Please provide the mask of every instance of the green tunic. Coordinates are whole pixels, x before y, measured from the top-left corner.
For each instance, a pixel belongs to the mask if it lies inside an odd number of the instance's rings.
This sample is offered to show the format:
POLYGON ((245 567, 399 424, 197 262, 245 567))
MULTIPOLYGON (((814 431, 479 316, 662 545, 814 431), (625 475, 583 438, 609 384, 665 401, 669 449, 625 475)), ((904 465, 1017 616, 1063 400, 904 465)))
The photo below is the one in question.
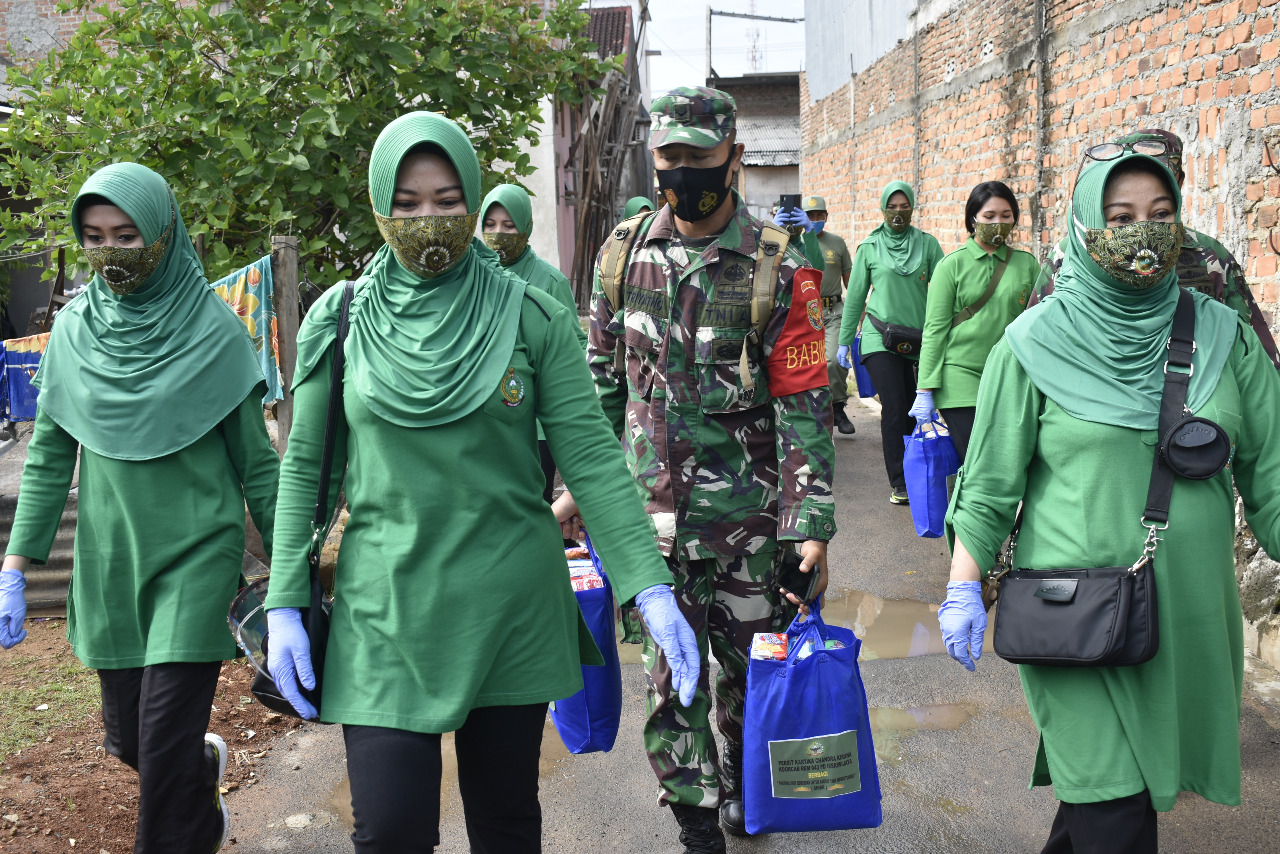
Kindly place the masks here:
POLYGON ((88 668, 100 669, 130 668, 172 662, 204 662, 230 659, 236 650, 227 626, 227 610, 241 582, 246 502, 268 550, 271 546, 279 460, 264 428, 261 385, 211 431, 179 451, 149 460, 125 461, 103 456, 79 444, 41 409, 38 414, 22 477, 20 497, 7 553, 23 555, 39 565, 48 560, 80 450, 79 498, 67 633, 75 653, 88 668))
MULTIPOLYGON (((1234 569, 1234 482, 1244 500, 1246 517, 1259 541, 1272 556, 1280 552, 1280 381, 1253 332, 1240 324, 1230 359, 1212 396, 1196 414, 1214 420, 1227 430, 1236 450, 1232 466, 1208 481, 1176 480, 1168 525, 1155 560, 1161 647, 1154 659, 1140 666, 1108 668, 1019 667, 1028 705, 1041 737, 1032 785, 1054 785, 1056 798, 1068 802, 1093 802, 1129 796, 1148 788, 1156 810, 1171 810, 1180 791, 1193 791, 1210 800, 1230 805, 1240 804, 1241 776, 1239 737, 1243 656, 1242 617, 1234 569)), ((991 351, 978 400, 974 437, 948 513, 948 533, 960 539, 986 572, 1011 528, 1019 499, 1025 500, 1025 516, 1014 564, 1037 569, 1128 565, 1141 554, 1145 531, 1137 522, 1144 508, 1157 433, 1076 420, 1035 388, 1004 340, 991 351)))
POLYGON ((977 314, 953 329, 951 324, 955 314, 978 301, 987 290, 996 261, 970 237, 960 248, 949 254, 938 264, 929 283, 917 388, 934 390, 934 404, 940 408, 971 407, 976 404, 979 383, 988 354, 1003 334, 1005 327, 1023 311, 1039 271, 1039 264, 1030 253, 1001 246, 994 255, 1008 264, 993 295, 977 314))
MULTIPOLYGON (((344 470, 350 513, 339 557, 321 717, 326 721, 430 732, 455 731, 474 707, 538 703, 567 697, 582 688, 581 664, 601 661, 582 621, 571 589, 558 525, 542 494, 535 420, 544 426, 551 449, 624 603, 649 586, 671 583, 671 574, 655 547, 618 444, 598 404, 569 310, 544 293, 528 288, 523 299, 511 370, 479 408, 450 422, 423 428, 400 427, 372 413, 352 388, 350 360, 344 389, 344 417, 334 459, 335 474, 344 470)), ((281 472, 278 531, 268 607, 302 607, 308 603, 307 553, 328 390, 330 354, 295 388, 296 421, 281 472)), ((335 317, 332 305, 312 307, 316 317, 335 317)), ((338 300, 342 288, 334 288, 325 299, 338 300)))
MULTIPOLYGON (((843 345, 852 345, 864 310, 883 322, 919 329, 923 327, 927 289, 935 268, 944 256, 937 239, 925 232, 920 237, 925 241, 923 265, 910 277, 903 277, 882 263, 874 245, 865 242, 855 254, 838 342, 843 345)), ((885 352, 881 336, 868 320, 865 333, 862 337, 860 353, 863 360, 871 353, 885 352)))
MULTIPOLYGON (((516 261, 504 269, 518 276, 529 284, 549 294, 571 311, 573 317, 577 318, 577 305, 568 279, 555 267, 536 254, 531 248, 527 248, 516 261)), ((587 337, 580 323, 575 326, 578 339, 585 353, 587 337)))

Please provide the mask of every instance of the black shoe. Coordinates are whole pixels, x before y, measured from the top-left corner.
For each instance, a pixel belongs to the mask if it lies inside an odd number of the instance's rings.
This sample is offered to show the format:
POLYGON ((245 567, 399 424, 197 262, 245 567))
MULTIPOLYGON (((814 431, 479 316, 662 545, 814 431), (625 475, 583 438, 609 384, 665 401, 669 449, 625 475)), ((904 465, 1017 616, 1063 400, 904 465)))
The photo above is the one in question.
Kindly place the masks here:
POLYGON ((891 493, 890 502, 896 505, 905 505, 909 504, 909 500, 907 492, 905 488, 894 487, 891 493))
POLYGON ((833 404, 834 418, 835 425, 838 431, 843 434, 852 434, 856 432, 856 428, 850 420, 845 412, 843 403, 833 404))
POLYGON ((739 837, 749 836, 745 826, 745 815, 742 798, 742 770, 743 748, 741 744, 735 744, 727 741, 722 756, 722 784, 725 792, 719 814, 721 827, 729 834, 739 837))
POLYGON ((722 832, 717 823, 717 812, 714 808, 696 807, 673 803, 669 803, 671 810, 681 828, 679 842, 685 846, 684 854, 726 854, 726 843, 722 832))

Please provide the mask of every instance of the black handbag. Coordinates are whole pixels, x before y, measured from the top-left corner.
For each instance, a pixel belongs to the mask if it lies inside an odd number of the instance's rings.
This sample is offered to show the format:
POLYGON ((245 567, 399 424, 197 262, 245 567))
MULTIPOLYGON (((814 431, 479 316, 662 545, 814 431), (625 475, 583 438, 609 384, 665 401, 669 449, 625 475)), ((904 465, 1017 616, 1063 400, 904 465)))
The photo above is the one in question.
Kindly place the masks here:
MULTIPOLYGON (((342 411, 342 385, 345 362, 345 341, 349 327, 349 310, 354 291, 354 284, 348 281, 343 295, 334 350, 322 453, 318 494, 312 524, 313 535, 308 555, 311 589, 310 605, 302 611, 302 621, 310 643, 310 655, 315 677, 315 688, 310 690, 298 685, 303 697, 317 709, 321 708, 322 683, 333 598, 325 593, 319 574, 321 550, 332 519, 327 506, 338 420, 342 411)), ((281 694, 267 668, 269 631, 261 634, 261 652, 252 656, 256 670, 250 689, 255 698, 270 710, 299 719, 299 714, 281 694)), ((236 602, 248 595, 265 602, 268 578, 264 577, 242 591, 236 602)), ((241 640, 242 634, 236 630, 237 640, 241 640)), ((233 632, 237 623, 233 619, 233 632)))
MULTIPOLYGON (((1158 613, 1154 566, 1161 531, 1168 529, 1168 514, 1175 472, 1164 452, 1156 451, 1147 500, 1141 523, 1148 531, 1142 554, 1132 566, 1088 569, 1011 570, 1011 558, 1022 521, 1021 509, 1001 559, 1001 568, 988 581, 998 592, 993 644, 996 654, 1012 663, 1063 666, 1130 666, 1152 660, 1159 648, 1158 613)), ((1194 302, 1184 289, 1180 294, 1169 341, 1158 433, 1163 437, 1177 432, 1174 427, 1193 420, 1183 417, 1194 349, 1194 302)))
POLYGON ((876 331, 880 333, 886 350, 906 356, 914 356, 920 353, 922 339, 922 330, 895 324, 888 324, 881 321, 873 315, 868 313, 867 317, 876 331))

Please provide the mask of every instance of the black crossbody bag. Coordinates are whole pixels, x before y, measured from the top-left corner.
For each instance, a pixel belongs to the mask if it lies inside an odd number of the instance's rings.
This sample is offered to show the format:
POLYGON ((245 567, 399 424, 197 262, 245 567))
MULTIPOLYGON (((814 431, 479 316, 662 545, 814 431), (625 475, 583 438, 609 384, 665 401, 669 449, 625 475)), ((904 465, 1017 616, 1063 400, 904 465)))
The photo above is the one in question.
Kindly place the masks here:
POLYGON ((883 343, 887 351, 906 356, 914 356, 920 353, 922 338, 922 330, 895 324, 886 324, 868 312, 867 317, 875 330, 881 334, 883 343))
MULTIPOLYGON (((333 599, 324 592, 319 573, 321 552, 331 517, 328 508, 328 497, 336 440, 337 424, 343 408, 342 386, 345 363, 345 341, 349 328, 349 310, 354 291, 354 283, 349 282, 345 285, 335 342, 321 461, 319 486, 312 524, 313 534, 308 554, 311 592, 309 607, 302 609, 302 621, 310 643, 310 655, 315 678, 315 688, 310 690, 298 685, 301 695, 317 709, 321 708, 322 683, 333 599)), ((296 718, 300 715, 281 694, 266 667, 269 633, 263 636, 261 661, 251 685, 251 692, 266 708, 296 718)), ((254 583, 264 585, 258 594, 265 602, 267 577, 254 583)))
POLYGON ((1155 455, 1146 506, 1140 523, 1148 531, 1142 554, 1132 566, 1089 569, 1011 570, 1011 558, 1022 522, 1021 509, 996 573, 986 581, 999 591, 993 643, 996 654, 1012 663, 1063 666, 1130 666, 1151 660, 1159 648, 1158 616, 1154 563, 1161 532, 1168 528, 1169 508, 1175 473, 1198 480, 1214 476, 1229 462, 1229 444, 1222 429, 1206 419, 1187 417, 1185 407, 1194 350, 1194 303, 1190 294, 1181 290, 1169 342, 1159 421, 1160 445, 1155 455), (1203 462, 1205 455, 1213 455, 1207 463, 1186 467, 1184 460, 1203 462), (1217 440, 1206 440, 1206 434, 1216 431, 1217 440))

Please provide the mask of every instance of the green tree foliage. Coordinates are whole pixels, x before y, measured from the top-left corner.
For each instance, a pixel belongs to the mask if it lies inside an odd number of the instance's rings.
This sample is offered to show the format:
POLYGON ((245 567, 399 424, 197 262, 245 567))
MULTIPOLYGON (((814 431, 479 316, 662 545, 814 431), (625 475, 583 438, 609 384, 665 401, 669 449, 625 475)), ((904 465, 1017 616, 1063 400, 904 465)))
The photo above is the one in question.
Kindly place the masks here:
MULTIPOLYGON (((272 233, 294 233, 314 279, 329 285, 364 260, 381 242, 368 206, 367 161, 376 135, 393 117, 415 108, 445 113, 467 129, 489 174, 485 186, 526 175, 533 171, 521 145, 538 143, 539 100, 548 95, 575 102, 603 69, 584 37, 585 17, 573 2, 563 2, 543 17, 532 0, 198 0, 127 0, 83 24, 68 46, 25 68, 10 68, 8 80, 19 106, 0 142, 0 179, 18 199, 36 200, 34 212, 0 211, 0 254, 74 242, 67 214, 73 194, 96 168, 124 159, 144 163, 168 178, 178 194, 191 235, 204 235, 211 280, 267 252, 272 233)), ((62 7, 83 10, 91 4, 78 0, 62 7)))

